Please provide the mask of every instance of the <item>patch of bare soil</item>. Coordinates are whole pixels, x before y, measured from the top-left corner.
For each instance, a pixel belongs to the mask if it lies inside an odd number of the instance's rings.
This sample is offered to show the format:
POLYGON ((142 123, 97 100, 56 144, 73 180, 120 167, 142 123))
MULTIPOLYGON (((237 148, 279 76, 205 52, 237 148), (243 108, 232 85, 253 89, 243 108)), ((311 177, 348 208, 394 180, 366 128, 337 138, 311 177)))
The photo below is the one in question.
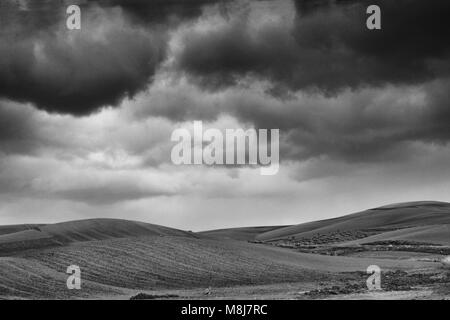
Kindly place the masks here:
MULTIPOLYGON (((285 248, 290 248, 300 252, 336 256, 344 256, 352 254, 364 252, 386 251, 397 251, 434 254, 441 255, 450 255, 450 246, 446 246, 437 244, 413 241, 393 240, 380 241, 362 244, 358 245, 344 246, 335 245, 335 244, 313 238, 306 242, 295 240, 285 240, 276 242, 264 243, 285 248)), ((358 231, 352 231, 351 233, 359 234, 358 231)))
MULTIPOLYGON (((382 277, 381 292, 397 292, 420 291, 428 291, 443 295, 450 293, 450 289, 446 293, 444 288, 450 288, 450 272, 445 271, 424 273, 416 272, 407 272, 399 270, 383 272, 381 276, 382 277)), ((346 282, 328 287, 312 290, 304 293, 304 295, 311 299, 325 299, 334 296, 338 296, 356 294, 367 294, 368 292, 366 285, 367 274, 362 272, 349 273, 350 279, 346 282)))
POLYGON ((274 245, 286 247, 301 247, 315 245, 320 245, 333 244, 356 240, 361 239, 380 234, 391 231, 395 231, 407 228, 408 227, 404 227, 390 228, 387 227, 383 228, 375 228, 355 230, 341 231, 337 230, 337 231, 322 233, 319 232, 311 236, 307 237, 291 237, 283 240, 269 241, 274 245))

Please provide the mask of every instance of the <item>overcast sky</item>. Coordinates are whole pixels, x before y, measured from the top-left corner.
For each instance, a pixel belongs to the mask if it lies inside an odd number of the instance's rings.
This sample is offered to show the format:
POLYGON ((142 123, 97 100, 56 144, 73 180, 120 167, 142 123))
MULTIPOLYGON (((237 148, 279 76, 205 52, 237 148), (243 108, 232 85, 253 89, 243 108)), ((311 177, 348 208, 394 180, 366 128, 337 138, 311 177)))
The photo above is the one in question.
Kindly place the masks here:
POLYGON ((367 1, 345 0, 218 1, 212 0, 115 0, 79 1, 82 11, 82 30, 67 30, 65 7, 62 1, 40 0, 2 0, 0 4, 0 224, 41 223, 99 217, 132 219, 184 229, 197 230, 238 226, 291 224, 333 217, 395 202, 426 200, 450 201, 450 23, 450 2, 446 0, 381 0, 367 1), (240 167, 174 166, 170 160, 171 134, 174 129, 191 125, 194 120, 202 120, 205 126, 219 128, 280 128, 280 170, 276 176, 261 176, 258 168, 240 167), (366 28, 366 7, 377 3, 382 9, 382 30, 371 31, 366 28))

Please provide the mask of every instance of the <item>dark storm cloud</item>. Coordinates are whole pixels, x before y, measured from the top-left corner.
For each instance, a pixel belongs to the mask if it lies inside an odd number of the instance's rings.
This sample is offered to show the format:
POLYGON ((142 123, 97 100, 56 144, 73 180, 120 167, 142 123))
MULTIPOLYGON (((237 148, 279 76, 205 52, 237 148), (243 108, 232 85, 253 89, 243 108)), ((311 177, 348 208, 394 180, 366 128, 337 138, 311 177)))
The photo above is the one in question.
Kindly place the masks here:
POLYGON ((230 2, 233 0, 3 0, 0 3, 0 25, 4 26, 12 23, 19 24, 24 28, 31 32, 57 24, 66 14, 67 5, 77 4, 84 10, 88 10, 94 6, 109 9, 115 8, 120 9, 135 18, 134 22, 145 24, 159 24, 179 22, 189 19, 193 19, 201 15, 202 9, 205 5, 230 2))
MULTIPOLYGON (((429 2, 412 0, 376 1, 382 8, 382 31, 368 31, 365 26, 367 1, 285 1, 297 10, 295 20, 265 21, 265 14, 270 15, 270 8, 265 8, 257 18, 256 26, 247 13, 239 10, 268 2, 251 2, 249 7, 228 5, 223 24, 208 20, 216 11, 204 11, 197 30, 195 21, 184 22, 175 32, 176 51, 170 58, 176 71, 186 72, 188 79, 196 79, 203 85, 192 95, 188 89, 185 99, 177 88, 159 96, 152 95, 143 108, 158 116, 163 116, 176 121, 205 119, 212 120, 219 114, 230 114, 238 119, 261 128, 281 128, 284 141, 283 152, 287 158, 300 159, 327 154, 346 159, 373 160, 396 157, 404 148, 404 144, 413 141, 445 143, 450 137, 447 124, 450 117, 447 106, 449 82, 442 79, 450 74, 448 28, 443 17, 450 14, 449 3, 439 0, 429 2), (242 87, 237 95, 232 89, 246 76, 269 81, 272 88, 265 93, 255 93, 242 87), (416 85, 425 98, 421 105, 402 100, 402 93, 414 97, 414 89, 404 89, 416 85), (204 88, 218 89, 232 85, 229 91, 223 89, 221 98, 201 99, 209 94, 204 88), (298 98, 293 91, 300 91, 310 98, 298 98), (434 83, 426 88, 422 83, 434 83)), ((106 105, 116 105, 125 97, 132 97, 138 92, 147 88, 168 51, 166 47, 169 37, 166 32, 170 17, 189 19, 197 17, 207 2, 203 1, 142 1, 105 0, 101 1, 80 1, 88 10, 84 12, 82 31, 74 33, 67 31, 62 20, 54 24, 33 20, 27 25, 9 22, 1 33, 0 52, 0 96, 34 105, 47 111, 80 115, 89 114, 106 105), (154 24, 149 23, 152 14, 162 19, 154 24)), ((8 125, 0 132, 5 142, 16 134, 18 139, 29 132, 26 125, 14 131, 8 125)), ((33 2, 23 1, 16 14, 41 12, 33 2)), ((162 92, 173 85, 165 83, 159 87, 162 92)), ((42 9, 51 1, 41 0, 42 9)))
POLYGON ((105 105, 115 105, 126 96, 131 97, 137 92, 147 87, 164 55, 164 33, 130 25, 126 17, 118 11, 95 8, 83 13, 82 31, 70 31, 65 28, 65 21, 60 21, 60 24, 40 29, 28 34, 26 28, 20 25, 8 25, 9 32, 2 32, 0 46, 0 96, 20 102, 31 102, 39 108, 52 112, 65 113, 77 115, 88 114, 105 105))
POLYGON ((244 76, 252 76, 271 81, 276 91, 311 89, 330 94, 334 94, 345 88, 355 88, 371 86, 382 86, 388 83, 395 84, 413 84, 448 75, 449 71, 450 43, 448 39, 450 32, 450 25, 447 21, 450 14, 450 2, 443 0, 428 1, 416 0, 379 0, 375 1, 296 1, 297 16, 291 29, 283 25, 269 24, 256 30, 250 29, 246 14, 242 14, 240 18, 230 19, 228 25, 222 28, 213 28, 208 32, 186 33, 184 42, 185 48, 179 53, 177 68, 193 76, 207 88, 218 88, 235 84, 244 76), (366 28, 366 7, 371 4, 378 4, 382 11, 382 30, 371 31, 366 28))
MULTIPOLYGON (((327 114, 323 114, 316 109, 321 115, 319 116, 313 112, 302 112, 302 118, 298 117, 296 125, 294 113, 284 115, 286 122, 279 122, 287 127, 285 144, 282 149, 287 158, 298 159, 327 155, 333 158, 354 162, 383 162, 395 160, 403 160, 413 157, 417 150, 416 144, 447 145, 450 140, 450 131, 448 125, 450 121, 450 115, 448 108, 450 81, 447 79, 434 81, 419 87, 405 88, 387 88, 382 91, 361 93, 350 100, 343 99, 349 106, 344 110, 340 109, 338 114, 331 111, 327 114), (287 121, 289 115, 291 119, 287 121), (307 120, 307 125, 303 124, 307 120)), ((342 103, 335 100, 335 103, 342 103)))
POLYGON ((224 23, 187 31, 180 35, 181 49, 175 54, 175 68, 197 82, 201 88, 211 92, 225 92, 224 89, 240 88, 247 80, 261 80, 269 82, 268 97, 254 99, 250 90, 239 93, 239 97, 224 97, 228 105, 216 109, 217 113, 229 113, 245 123, 251 123, 260 128, 280 128, 283 136, 282 159, 302 159, 324 155, 347 161, 384 161, 409 158, 415 152, 414 143, 445 144, 450 140, 448 102, 450 87, 450 26, 447 22, 450 15, 450 2, 443 0, 430 1, 412 0, 388 1, 325 1, 295 1, 296 16, 291 24, 288 17, 277 20, 269 17, 265 23, 255 24, 255 20, 264 21, 264 14, 259 18, 252 17, 251 8, 223 18, 224 23), (371 31, 366 28, 366 7, 374 3, 381 7, 382 30, 371 31))
POLYGON ((151 91, 149 97, 135 107, 137 118, 147 115, 161 116, 178 121, 204 120, 212 123, 223 115, 231 115, 245 128, 253 126, 257 128, 279 128, 281 135, 281 160, 303 160, 315 157, 326 156, 345 161, 378 162, 407 159, 416 152, 415 143, 437 144, 446 145, 450 139, 448 102, 450 98, 450 78, 433 81, 418 85, 387 86, 382 88, 367 88, 354 91, 348 89, 337 96, 329 96, 318 93, 300 93, 284 100, 263 92, 260 87, 243 89, 236 87, 218 92, 205 92, 191 85, 181 85, 168 88, 164 91, 151 91))
POLYGON ((420 143, 446 145, 450 140, 450 113, 448 107, 450 96, 450 78, 433 81, 422 85, 365 89, 355 92, 347 90, 336 97, 329 97, 321 95, 303 95, 296 99, 280 101, 275 98, 265 100, 241 100, 231 111, 235 116, 243 121, 250 122, 261 128, 280 128, 283 136, 281 150, 284 159, 305 159, 324 155, 347 161, 378 162, 406 159, 412 156, 416 149, 411 144, 420 143))
POLYGON ((20 102, 30 102, 40 109, 52 112, 82 115, 91 113, 104 106, 118 104, 123 98, 132 96, 148 87, 158 67, 165 57, 166 33, 173 20, 181 21, 201 15, 201 7, 213 1, 199 0, 177 1, 154 0, 150 1, 136 0, 81 0, 77 1, 27 0, 6 0, 1 2, 0 13, 0 97, 11 99, 20 102), (82 9, 82 28, 79 32, 66 30, 66 9, 68 4, 79 4, 82 9))
POLYGON ((152 24, 159 23, 166 23, 171 21, 169 20, 183 20, 196 18, 201 15, 203 6, 210 4, 231 2, 233 0, 86 0, 90 4, 94 3, 103 7, 119 7, 131 14, 138 19, 139 22, 152 24))

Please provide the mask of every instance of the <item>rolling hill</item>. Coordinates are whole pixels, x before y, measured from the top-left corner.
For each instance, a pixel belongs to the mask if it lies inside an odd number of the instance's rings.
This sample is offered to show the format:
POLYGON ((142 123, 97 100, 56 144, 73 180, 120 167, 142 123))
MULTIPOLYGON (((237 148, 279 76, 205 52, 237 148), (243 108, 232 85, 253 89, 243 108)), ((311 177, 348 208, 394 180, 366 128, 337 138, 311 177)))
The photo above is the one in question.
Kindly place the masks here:
POLYGON ((13 252, 31 249, 45 248, 79 242, 111 239, 118 238, 149 236, 172 236, 199 237, 193 233, 156 225, 140 222, 116 219, 90 219, 43 225, 28 225, 8 227, 4 227, 8 232, 0 235, 0 256, 13 252))
MULTIPOLYGON (((391 231, 398 229, 428 226, 436 226, 450 224, 450 203, 438 202, 422 201, 424 202, 413 202, 389 205, 360 212, 336 218, 307 223, 277 229, 259 234, 255 237, 257 240, 270 241, 292 238, 306 238, 314 236, 318 234, 326 234, 336 232, 362 230, 366 230, 391 231)), ((435 235, 429 237, 435 240, 439 239, 446 243, 450 237, 446 232, 438 232, 433 228, 424 228, 420 234, 416 233, 417 238, 427 239, 427 232, 431 232, 435 235)), ((411 239, 414 239, 414 235, 410 234, 411 239)))
POLYGON ((358 271, 364 272, 369 264, 378 263, 384 270, 430 268, 429 264, 425 262, 324 256, 297 252, 277 247, 238 241, 206 239, 182 236, 145 236, 141 237, 119 238, 95 241, 75 242, 64 246, 35 250, 27 250, 11 256, 0 258, 0 297, 45 298, 83 298, 88 297, 122 295, 134 291, 223 287, 272 284, 289 282, 318 283, 346 276, 341 272, 358 271), (66 287, 66 270, 69 265, 78 265, 81 269, 84 289, 69 291, 66 287))
POLYGON ((434 202, 417 202, 381 207, 337 218, 297 225, 226 229, 194 233, 140 222, 112 219, 93 219, 43 225, 29 225, 7 226, 0 228, 0 298, 92 298, 97 297, 130 296, 138 291, 187 290, 198 288, 217 287, 254 286, 285 283, 332 283, 336 281, 346 282, 350 272, 359 271, 364 273, 368 265, 376 264, 385 270, 425 271, 436 268, 436 263, 414 259, 379 258, 375 256, 338 256, 307 253, 262 243, 252 243, 253 239, 268 240, 313 237, 319 234, 330 234, 370 229, 378 232, 360 239, 341 241, 345 246, 390 239, 395 240, 400 239, 449 244, 450 204, 434 202), (66 290, 67 275, 66 270, 69 265, 78 265, 82 271, 83 290, 66 290))

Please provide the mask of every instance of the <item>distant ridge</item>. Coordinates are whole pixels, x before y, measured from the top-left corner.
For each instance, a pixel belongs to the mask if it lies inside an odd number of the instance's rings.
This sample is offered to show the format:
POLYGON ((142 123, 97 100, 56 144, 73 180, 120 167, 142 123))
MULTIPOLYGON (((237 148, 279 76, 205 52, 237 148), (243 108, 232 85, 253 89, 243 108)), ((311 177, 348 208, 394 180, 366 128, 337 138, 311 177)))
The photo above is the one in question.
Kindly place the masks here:
POLYGON ((199 232, 200 235, 205 236, 210 238, 221 239, 228 239, 246 241, 250 241, 255 239, 255 237, 263 233, 267 232, 286 227, 287 226, 263 226, 261 227, 248 227, 234 228, 220 229, 207 231, 199 232))
MULTIPOLYGON (((256 240, 265 241, 274 241, 286 239, 297 238, 310 237, 319 233, 326 233, 340 231, 367 229, 385 229, 389 232, 391 228, 396 229, 403 229, 403 233, 391 233, 385 235, 390 236, 408 239, 417 237, 418 240, 429 241, 438 239, 438 243, 446 244, 450 244, 450 232, 447 237, 446 228, 450 228, 450 203, 437 201, 415 201, 413 202, 396 203, 373 208, 344 216, 295 225, 285 226, 271 226, 249 227, 233 228, 204 231, 199 233, 204 236, 213 238, 252 241, 256 240), (421 227, 420 231, 414 228, 421 227)), ((372 239, 383 239, 383 234, 372 239)), ((361 243, 365 240, 362 239, 353 243, 361 243)))
POLYGON ((370 210, 385 210, 394 209, 405 208, 422 207, 426 206, 431 207, 450 207, 450 203, 446 202, 434 201, 414 201, 416 202, 412 202, 396 203, 392 204, 374 208, 370 210))
POLYGON ((134 221, 115 219, 89 219, 42 225, 21 225, 0 227, 0 232, 4 227, 5 233, 0 235, 0 253, 8 253, 12 251, 22 251, 22 250, 65 245, 70 243, 121 238, 152 236, 177 236, 195 238, 200 237, 193 233, 166 227, 157 225, 134 221))
POLYGON ((0 236, 6 234, 8 234, 31 229, 38 227, 43 226, 43 224, 21 224, 19 225, 10 225, 0 226, 0 236))
POLYGON ((374 236, 356 240, 348 243, 353 244, 389 239, 398 240, 414 240, 445 244, 450 244, 450 203, 434 201, 417 201, 413 202, 399 203, 382 206, 340 217, 289 226, 272 226, 248 227, 214 230, 194 233, 157 225, 134 221, 115 219, 89 219, 42 225, 35 224, 4 226, 0 227, 0 254, 23 250, 65 245, 76 242, 80 242, 135 237, 162 236, 174 236, 194 238, 203 238, 245 241, 275 241, 289 239, 296 239, 312 237, 319 234, 325 234, 349 231, 377 229, 381 230, 380 234, 374 236))
POLYGON ((366 229, 383 228, 389 229, 390 228, 410 228, 422 226, 441 225, 450 224, 450 203, 430 201, 419 201, 415 202, 399 203, 371 209, 364 211, 336 218, 300 224, 278 229, 260 234, 256 238, 257 240, 270 241, 291 238, 300 238, 309 237, 319 233, 325 233, 366 229))

